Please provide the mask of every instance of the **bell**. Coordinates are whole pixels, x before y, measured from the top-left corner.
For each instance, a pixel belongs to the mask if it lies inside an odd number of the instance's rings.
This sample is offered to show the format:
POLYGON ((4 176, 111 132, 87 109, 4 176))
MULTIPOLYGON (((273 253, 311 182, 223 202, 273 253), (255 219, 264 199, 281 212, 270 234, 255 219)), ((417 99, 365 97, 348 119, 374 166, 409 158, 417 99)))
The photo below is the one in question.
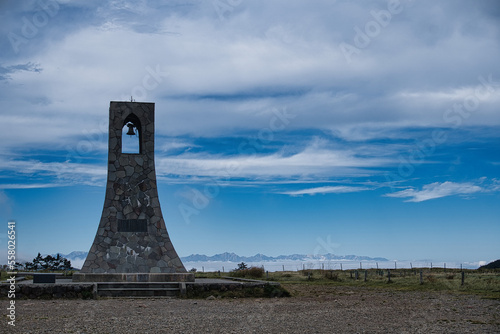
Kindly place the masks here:
POLYGON ((130 128, 129 129, 127 133, 127 135, 133 136, 134 134, 135 136, 134 125, 133 123, 129 123, 126 125, 130 128))

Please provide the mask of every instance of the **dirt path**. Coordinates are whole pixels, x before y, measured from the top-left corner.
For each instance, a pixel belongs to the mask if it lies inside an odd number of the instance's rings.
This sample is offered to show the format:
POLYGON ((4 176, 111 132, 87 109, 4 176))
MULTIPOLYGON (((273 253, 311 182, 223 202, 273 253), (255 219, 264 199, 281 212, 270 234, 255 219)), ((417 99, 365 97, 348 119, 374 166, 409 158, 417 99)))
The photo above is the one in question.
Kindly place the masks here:
MULTIPOLYGON (((7 333, 284 333, 500 333, 500 301, 482 299, 476 296, 447 294, 443 293, 382 291, 359 288, 292 285, 286 287, 295 296, 290 298, 272 299, 217 299, 213 300, 173 299, 112 299, 90 300, 17 300, 17 315, 15 331, 8 328, 7 333)), ((4 317, 3 329, 7 325, 4 317)), ((5 299, 1 305, 7 305, 5 299)))

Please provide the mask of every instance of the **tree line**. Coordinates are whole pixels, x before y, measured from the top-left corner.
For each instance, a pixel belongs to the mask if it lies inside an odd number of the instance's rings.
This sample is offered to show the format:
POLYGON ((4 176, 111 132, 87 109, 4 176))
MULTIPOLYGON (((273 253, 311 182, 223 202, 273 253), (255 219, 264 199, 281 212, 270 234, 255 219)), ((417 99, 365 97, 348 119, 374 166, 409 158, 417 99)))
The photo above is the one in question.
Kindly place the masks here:
POLYGON ((44 257, 40 253, 30 262, 25 262, 24 264, 16 263, 17 270, 22 270, 37 271, 41 270, 56 271, 64 271, 72 269, 71 265, 71 261, 65 258, 58 254, 56 256, 48 255, 44 257))

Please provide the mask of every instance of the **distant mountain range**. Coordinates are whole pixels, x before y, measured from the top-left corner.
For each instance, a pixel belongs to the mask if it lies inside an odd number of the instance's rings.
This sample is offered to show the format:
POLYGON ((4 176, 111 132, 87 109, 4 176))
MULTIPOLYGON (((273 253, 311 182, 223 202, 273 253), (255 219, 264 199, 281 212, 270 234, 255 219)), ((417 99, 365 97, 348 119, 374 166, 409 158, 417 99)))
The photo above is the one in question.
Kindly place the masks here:
MULTIPOLYGON (((70 260, 77 259, 81 259, 85 260, 87 256, 88 252, 82 251, 74 251, 68 254, 59 254, 63 257, 70 260)), ((51 254, 54 256, 57 254, 51 254)))
MULTIPOLYGON (((240 256, 234 253, 225 252, 223 253, 210 256, 198 254, 194 254, 180 258, 184 262, 262 262, 285 261, 347 261, 389 261, 388 259, 380 257, 374 257, 351 255, 337 255, 333 254, 313 255, 296 254, 288 255, 281 255, 276 257, 268 256, 259 253, 253 256, 240 256)), ((68 254, 62 254, 60 255, 70 260, 76 267, 76 264, 84 261, 88 253, 83 251, 74 251, 68 254)))
POLYGON ((250 257, 242 256, 232 253, 225 252, 225 253, 218 254, 211 256, 195 254, 180 258, 184 262, 207 262, 211 261, 230 262, 265 262, 280 261, 292 260, 294 261, 329 260, 342 261, 340 260, 353 261, 389 261, 388 259, 380 257, 374 257, 351 255, 320 254, 312 255, 297 254, 287 255, 282 255, 275 257, 267 256, 260 253, 250 257))

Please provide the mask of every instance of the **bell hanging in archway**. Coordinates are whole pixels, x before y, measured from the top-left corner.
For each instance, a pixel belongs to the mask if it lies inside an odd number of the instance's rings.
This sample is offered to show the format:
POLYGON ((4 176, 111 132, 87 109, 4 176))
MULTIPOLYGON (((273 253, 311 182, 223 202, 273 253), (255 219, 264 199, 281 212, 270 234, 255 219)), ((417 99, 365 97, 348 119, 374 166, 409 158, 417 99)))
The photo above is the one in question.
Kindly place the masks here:
POLYGON ((128 128, 129 126, 129 131, 128 129, 127 135, 128 135, 132 136, 136 134, 134 130, 134 126, 135 128, 134 124, 129 122, 130 123, 127 123, 128 128))

